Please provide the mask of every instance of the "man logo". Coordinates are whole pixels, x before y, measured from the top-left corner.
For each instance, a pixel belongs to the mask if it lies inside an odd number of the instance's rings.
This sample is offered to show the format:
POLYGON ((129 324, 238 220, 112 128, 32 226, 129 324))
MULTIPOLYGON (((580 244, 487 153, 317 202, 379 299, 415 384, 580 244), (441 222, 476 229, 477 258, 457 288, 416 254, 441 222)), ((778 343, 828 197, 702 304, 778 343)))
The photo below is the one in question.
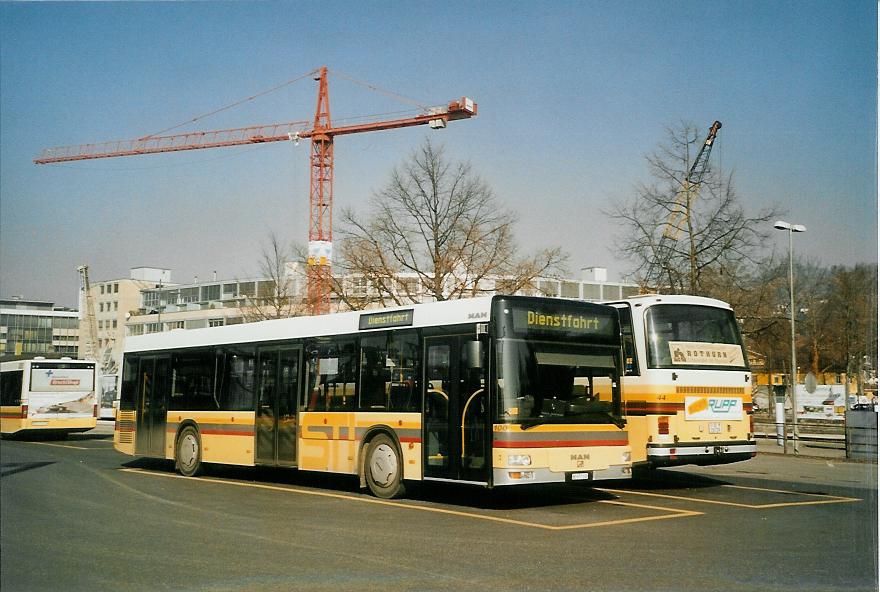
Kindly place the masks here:
POLYGON ((481 312, 479 313, 469 313, 467 318, 469 319, 467 320, 476 320, 487 319, 488 317, 488 312, 481 312))

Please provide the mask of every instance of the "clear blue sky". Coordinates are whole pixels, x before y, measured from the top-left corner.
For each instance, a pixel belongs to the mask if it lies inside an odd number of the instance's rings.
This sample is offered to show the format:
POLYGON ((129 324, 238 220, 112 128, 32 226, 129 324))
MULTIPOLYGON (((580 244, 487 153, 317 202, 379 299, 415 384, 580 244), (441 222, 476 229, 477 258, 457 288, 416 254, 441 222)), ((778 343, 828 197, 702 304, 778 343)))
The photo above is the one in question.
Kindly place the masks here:
MULTIPOLYGON (((437 132, 416 128, 338 138, 335 147, 335 209, 362 204, 428 134, 454 157, 471 162, 503 202, 519 214, 518 235, 525 250, 558 245, 570 253, 572 275, 585 266, 606 266, 614 279, 627 270, 608 247, 616 230, 599 211, 611 200, 629 197, 638 181, 649 179, 644 158, 664 137, 664 128, 685 119, 707 129, 715 118, 724 123, 712 160, 734 174, 737 190, 749 211, 777 203, 790 221, 807 225, 809 233, 797 236, 797 252, 827 265, 877 261, 877 4, 873 1, 546 2, 160 3, 0 3, 0 293, 77 306, 77 264, 88 263, 96 280, 126 277, 131 266, 171 267, 174 280, 256 276, 261 243, 270 232, 305 244, 308 215, 308 143, 284 143, 44 166, 31 163, 45 147, 139 137, 193 118, 323 66, 433 105, 466 95, 479 102, 479 117, 437 132)), ((212 129, 313 118, 315 83, 309 80, 199 122, 192 129, 212 129)), ((407 107, 339 77, 330 77, 332 118, 388 112, 407 107)), ((776 232, 767 248, 788 249, 784 234, 776 232)))

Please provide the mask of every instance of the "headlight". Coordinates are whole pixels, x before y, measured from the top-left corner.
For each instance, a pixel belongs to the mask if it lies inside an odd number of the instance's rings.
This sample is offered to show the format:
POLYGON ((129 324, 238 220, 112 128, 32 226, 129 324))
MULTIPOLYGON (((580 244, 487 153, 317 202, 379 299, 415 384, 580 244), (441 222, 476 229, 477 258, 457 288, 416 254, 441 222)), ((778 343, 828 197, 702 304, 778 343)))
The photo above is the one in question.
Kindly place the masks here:
POLYGON ((508 455, 508 466, 529 466, 532 464, 531 457, 528 455, 508 455))
POLYGON ((628 451, 622 454, 622 462, 627 463, 631 462, 631 453, 628 451))

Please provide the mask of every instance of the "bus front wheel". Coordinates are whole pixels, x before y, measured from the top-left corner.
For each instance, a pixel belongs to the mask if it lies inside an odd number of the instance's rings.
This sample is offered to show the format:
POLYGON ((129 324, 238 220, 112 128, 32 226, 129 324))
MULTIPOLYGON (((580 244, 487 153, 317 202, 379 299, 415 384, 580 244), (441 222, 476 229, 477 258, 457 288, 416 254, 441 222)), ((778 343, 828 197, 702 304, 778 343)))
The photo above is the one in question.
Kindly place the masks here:
POLYGON ((402 474, 403 464, 397 447, 393 440, 386 434, 379 434, 370 441, 367 448, 364 471, 367 484, 371 492, 378 498, 389 499, 402 496, 404 492, 402 474))
POLYGON ((199 433, 193 426, 186 426, 180 433, 177 441, 175 461, 175 465, 178 472, 182 475, 188 477, 196 476, 202 473, 201 452, 201 445, 199 433))

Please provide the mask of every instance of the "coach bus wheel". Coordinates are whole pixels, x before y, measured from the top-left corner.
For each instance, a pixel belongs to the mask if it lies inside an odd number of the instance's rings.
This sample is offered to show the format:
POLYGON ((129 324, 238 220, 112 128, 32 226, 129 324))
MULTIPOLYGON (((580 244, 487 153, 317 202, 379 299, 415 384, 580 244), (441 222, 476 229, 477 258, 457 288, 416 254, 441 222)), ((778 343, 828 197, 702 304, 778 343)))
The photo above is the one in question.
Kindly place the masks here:
POLYGON ((197 430, 192 426, 187 426, 181 432, 177 441, 175 461, 176 468, 181 475, 189 477, 196 476, 202 472, 201 459, 201 447, 200 438, 197 430))
POLYGON ((364 471, 367 484, 371 492, 377 497, 387 499, 398 497, 404 494, 404 487, 402 479, 402 471, 403 465, 395 444, 391 438, 385 434, 379 434, 370 441, 367 450, 364 471))

